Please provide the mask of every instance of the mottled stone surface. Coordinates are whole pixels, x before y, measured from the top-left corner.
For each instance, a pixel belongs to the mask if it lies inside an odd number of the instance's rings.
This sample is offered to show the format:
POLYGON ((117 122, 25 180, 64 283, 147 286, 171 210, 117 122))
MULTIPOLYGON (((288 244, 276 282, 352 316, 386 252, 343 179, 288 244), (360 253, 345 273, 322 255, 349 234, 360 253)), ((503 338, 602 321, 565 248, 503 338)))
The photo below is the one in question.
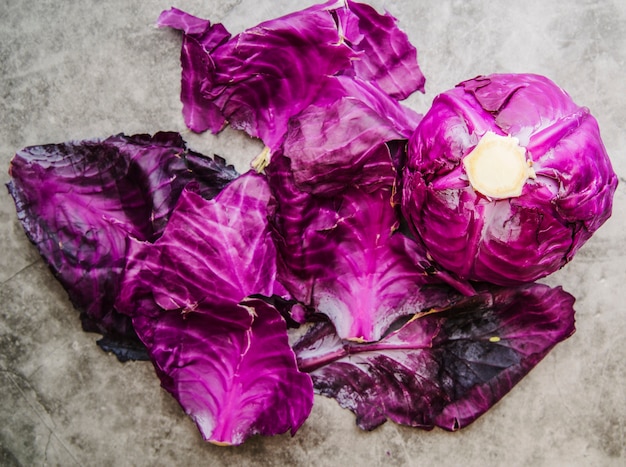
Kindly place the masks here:
MULTIPOLYGON (((577 334, 560 345, 494 408, 467 429, 453 434, 438 430, 425 432, 387 423, 370 434, 356 429, 353 414, 318 396, 311 416, 295 437, 254 438, 239 448, 220 448, 204 443, 195 427, 173 399, 161 389, 149 362, 121 363, 95 346, 96 335, 83 333, 75 310, 19 227, 11 199, 4 190, 0 195, 0 466, 62 465, 135 466, 212 465, 448 465, 619 466, 626 464, 626 232, 626 78, 626 2, 615 0, 546 1, 380 0, 372 4, 397 16, 419 51, 422 68, 428 80, 426 94, 412 97, 408 104, 423 113, 435 95, 462 80, 491 72, 531 72, 545 74, 567 90, 577 103, 588 106, 599 121, 606 146, 620 178, 612 219, 585 245, 573 262, 546 281, 554 286, 560 284, 577 297, 577 334)), ((24 146, 124 133, 155 132, 162 129, 182 131, 196 150, 219 153, 243 169, 261 146, 230 129, 217 136, 195 136, 184 130, 179 101, 179 35, 152 26, 160 11, 173 5, 169 0, 55 2, 47 0, 2 0, 0 20, 0 165, 0 182, 7 183, 10 157, 24 146)), ((179 1, 175 6, 222 23, 233 32, 305 6, 297 0, 179 1)))

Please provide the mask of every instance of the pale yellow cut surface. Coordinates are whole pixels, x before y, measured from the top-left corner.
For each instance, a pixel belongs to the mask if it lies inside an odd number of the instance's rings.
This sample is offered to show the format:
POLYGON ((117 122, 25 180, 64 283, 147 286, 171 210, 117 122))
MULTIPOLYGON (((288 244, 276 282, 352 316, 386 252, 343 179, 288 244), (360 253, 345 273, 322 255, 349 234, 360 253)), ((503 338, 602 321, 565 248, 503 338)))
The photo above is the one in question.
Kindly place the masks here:
POLYGON ((260 173, 269 165, 271 158, 271 152, 269 147, 265 146, 262 151, 259 155, 255 157, 251 164, 252 168, 258 173, 260 173))
POLYGON ((474 190, 488 197, 495 199, 502 199, 520 196, 524 185, 529 178, 535 178, 535 173, 531 166, 531 161, 526 160, 526 149, 520 146, 518 141, 515 137, 498 135, 492 132, 487 132, 481 139, 477 145, 463 160, 463 164, 470 183, 474 190))

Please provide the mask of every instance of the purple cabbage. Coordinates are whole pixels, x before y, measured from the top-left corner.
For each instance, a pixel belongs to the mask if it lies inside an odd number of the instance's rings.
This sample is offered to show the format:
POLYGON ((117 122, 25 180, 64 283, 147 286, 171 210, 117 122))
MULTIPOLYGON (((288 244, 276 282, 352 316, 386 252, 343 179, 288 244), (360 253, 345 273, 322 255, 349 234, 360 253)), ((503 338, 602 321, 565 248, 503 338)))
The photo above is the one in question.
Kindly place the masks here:
POLYGON ((429 254, 440 264, 462 278, 508 285, 532 281, 552 273, 570 261, 578 250, 609 217, 617 179, 601 139, 597 123, 587 108, 577 106, 566 93, 547 78, 529 74, 495 74, 469 80, 438 96, 409 141, 408 158, 403 181, 403 211, 413 231, 426 244, 429 254), (526 155, 530 176, 524 184, 520 195, 497 198, 482 193, 473 187, 464 164, 471 152, 488 132, 498 135, 516 138, 526 155))
POLYGON ((208 201, 194 192, 191 184, 183 193, 162 236, 154 243, 132 241, 122 287, 116 305, 118 309, 132 317, 136 332, 145 345, 165 389, 169 391, 195 421, 205 439, 217 444, 238 445, 254 434, 272 435, 288 431, 295 432, 308 416, 313 400, 311 379, 297 369, 294 355, 288 343, 285 321, 277 309, 259 296, 285 295, 284 289, 276 280, 276 254, 267 221, 270 192, 265 177, 249 172, 232 182, 214 200, 208 201))
POLYGON ((267 159, 258 161, 259 173, 238 174, 219 157, 212 159, 188 150, 179 134, 137 135, 26 148, 12 159, 9 189, 26 232, 82 314, 83 328, 104 334, 99 344, 125 360, 147 352, 163 385, 195 421, 204 438, 217 445, 237 445, 254 435, 294 434, 310 414, 314 390, 356 413, 358 426, 369 431, 388 419, 409 426, 455 430, 468 425, 497 402, 557 344, 574 332, 574 298, 561 289, 527 283, 561 268, 609 216, 616 181, 594 118, 553 83, 537 75, 493 75, 466 81, 437 97, 425 118, 398 103, 425 85, 415 50, 393 17, 356 2, 332 0, 255 26, 233 37, 224 27, 173 8, 162 13, 157 25, 183 31, 181 97, 185 124, 194 131, 219 131, 227 124, 265 142, 267 159), (522 189, 491 191, 474 172, 485 134, 521 145, 522 189), (317 323, 291 348, 286 326, 317 323))
POLYGON ((67 292, 73 304, 80 312, 84 330, 104 334, 103 345, 123 359, 137 355, 136 337, 129 319, 115 310, 114 303, 125 264, 128 238, 151 242, 161 235, 184 186, 193 179, 204 197, 212 198, 238 174, 220 158, 211 159, 189 150, 179 134, 162 132, 154 135, 112 136, 108 138, 29 147, 19 151, 11 161, 9 190, 16 204, 18 217, 27 235, 67 292))
POLYGON ((397 218, 395 210, 389 201, 390 195, 389 190, 379 190, 367 195, 360 190, 352 190, 342 195, 337 207, 337 221, 328 233, 328 247, 333 249, 333 261, 320 264, 320 273, 314 278, 312 304, 316 311, 325 315, 332 321, 340 338, 361 341, 377 341, 395 320, 402 317, 446 302, 447 294, 435 286, 441 283, 437 277, 428 275, 425 269, 416 264, 411 254, 417 247, 409 238, 397 232, 397 218))
POLYGON ((448 307, 418 315, 377 342, 365 344, 345 341, 338 336, 330 323, 321 323, 312 328, 294 347, 300 368, 311 374, 316 392, 336 399, 341 406, 356 413, 358 427, 371 431, 388 419, 400 424, 429 429, 436 426, 449 430, 456 430, 467 426, 496 403, 540 361, 554 345, 570 336, 574 331, 574 298, 559 288, 552 289, 544 285, 532 284, 518 288, 481 290, 477 295, 460 299, 448 307))
POLYGON ((219 131, 226 123, 260 139, 273 151, 279 148, 286 132, 289 119, 298 114, 314 101, 324 86, 327 77, 344 75, 370 82, 395 98, 404 98, 416 90, 423 90, 424 78, 417 63, 417 52, 391 16, 378 14, 371 7, 348 1, 332 1, 262 23, 231 38, 223 26, 200 19, 175 8, 162 12, 157 24, 183 31, 181 98, 186 125, 194 131, 219 131))

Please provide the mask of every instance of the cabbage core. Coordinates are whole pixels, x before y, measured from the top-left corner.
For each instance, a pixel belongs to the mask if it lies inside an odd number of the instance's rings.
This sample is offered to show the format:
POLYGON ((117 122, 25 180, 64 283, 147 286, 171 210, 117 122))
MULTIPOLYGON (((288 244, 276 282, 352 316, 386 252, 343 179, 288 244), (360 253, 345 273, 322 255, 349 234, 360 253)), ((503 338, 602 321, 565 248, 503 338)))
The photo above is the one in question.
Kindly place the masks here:
POLYGON ((526 149, 520 146, 518 139, 510 136, 501 136, 489 131, 484 135, 476 146, 463 160, 463 164, 470 183, 474 190, 490 198, 501 199, 520 196, 524 185, 528 178, 536 178, 535 173, 531 166, 531 161, 526 160, 526 149))

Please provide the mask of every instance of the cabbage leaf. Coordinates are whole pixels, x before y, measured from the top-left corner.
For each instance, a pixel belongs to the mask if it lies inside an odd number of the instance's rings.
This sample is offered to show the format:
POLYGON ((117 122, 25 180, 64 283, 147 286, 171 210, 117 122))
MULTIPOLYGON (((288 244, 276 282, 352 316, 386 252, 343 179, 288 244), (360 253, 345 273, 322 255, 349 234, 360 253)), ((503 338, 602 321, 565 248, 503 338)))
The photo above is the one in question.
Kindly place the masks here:
POLYGON ((174 8, 164 11, 157 21, 157 25, 183 31, 183 42, 181 52, 182 77, 181 97, 185 122, 195 132, 210 130, 217 133, 226 123, 261 139, 273 152, 279 148, 287 130, 289 119, 298 114, 313 102, 323 88, 327 77, 346 75, 370 82, 395 99, 403 99, 416 90, 423 90, 424 77, 417 63, 417 52, 392 16, 378 14, 372 7, 353 2, 331 0, 260 24, 232 37, 222 25, 211 23, 174 8))
POLYGON ((237 178, 210 202, 196 194, 192 185, 183 192, 162 237, 153 243, 133 241, 117 305, 118 309, 132 317, 136 332, 145 345, 164 387, 178 400, 188 414, 194 419, 205 439, 218 444, 239 444, 254 434, 272 435, 297 430, 309 414, 313 401, 311 379, 297 369, 294 355, 288 343, 285 320, 271 303, 254 297, 286 294, 283 288, 276 280, 276 255, 267 220, 270 191, 264 176, 251 172, 237 178))
POLYGON ((468 425, 494 405, 540 361, 554 345, 570 336, 574 331, 574 298, 561 289, 538 284, 531 284, 516 288, 485 288, 473 297, 464 297, 447 307, 416 315, 402 326, 375 343, 358 343, 341 340, 330 323, 321 323, 315 326, 294 345, 300 369, 311 374, 316 392, 336 399, 341 406, 355 412, 357 425, 364 430, 372 430, 388 419, 400 424, 428 429, 438 426, 447 430, 457 430, 468 425))
POLYGON ((159 238, 185 185, 193 179, 203 197, 211 198, 238 175, 232 166, 227 166, 222 158, 211 159, 188 149, 178 133, 162 132, 154 135, 112 136, 107 138, 28 147, 18 152, 11 161, 8 189, 15 201, 18 217, 27 235, 67 292, 72 303, 80 311, 84 330, 104 334, 103 345, 123 359, 141 357, 141 349, 136 346, 136 337, 129 319, 113 308, 125 264, 128 238, 151 242, 159 238))
POLYGON ((347 189, 334 197, 321 197, 297 190, 287 157, 275 157, 267 170, 274 203, 271 217, 279 258, 278 277, 295 299, 332 320, 341 338, 357 340, 374 341, 380 339, 384 331, 397 319, 428 307, 448 303, 448 289, 444 287, 445 281, 432 266, 418 244, 398 230, 400 221, 391 200, 391 186, 370 192, 356 188, 347 189))

